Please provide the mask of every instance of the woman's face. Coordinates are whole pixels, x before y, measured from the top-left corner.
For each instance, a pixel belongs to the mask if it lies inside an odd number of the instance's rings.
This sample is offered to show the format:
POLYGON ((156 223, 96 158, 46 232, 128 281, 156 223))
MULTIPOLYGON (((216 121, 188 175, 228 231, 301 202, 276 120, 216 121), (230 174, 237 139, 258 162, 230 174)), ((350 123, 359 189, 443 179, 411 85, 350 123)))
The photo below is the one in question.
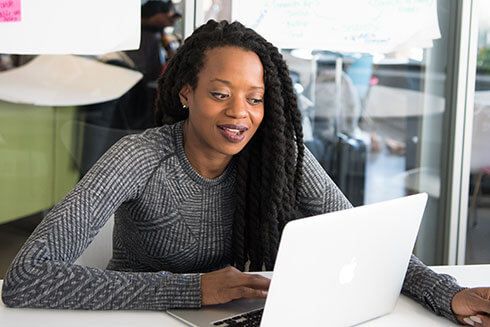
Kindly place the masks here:
POLYGON ((265 86, 263 80, 263 69, 260 59, 254 52, 235 47, 228 46, 210 49, 205 52, 204 65, 198 76, 197 88, 193 90, 189 85, 184 86, 179 94, 182 103, 188 107, 189 117, 184 130, 186 142, 190 142, 194 148, 206 155, 220 155, 231 156, 240 152, 253 136, 257 130, 264 116, 264 98, 265 86))

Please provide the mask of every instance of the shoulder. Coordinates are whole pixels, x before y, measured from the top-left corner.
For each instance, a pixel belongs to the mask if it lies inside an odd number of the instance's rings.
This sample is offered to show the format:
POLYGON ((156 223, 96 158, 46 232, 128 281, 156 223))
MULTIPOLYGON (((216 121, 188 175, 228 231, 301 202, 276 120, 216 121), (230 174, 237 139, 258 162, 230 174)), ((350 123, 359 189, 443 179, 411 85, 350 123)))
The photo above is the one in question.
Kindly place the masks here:
POLYGON ((176 145, 176 125, 165 125, 161 127, 151 128, 137 134, 133 134, 123 137, 120 141, 123 145, 128 146, 130 150, 137 151, 145 151, 153 153, 156 157, 163 157, 170 153, 175 153, 176 145))
POLYGON ((320 164, 309 150, 305 146, 305 148, 303 182, 300 191, 300 206, 309 213, 317 214, 345 209, 351 207, 351 205, 337 186, 328 175, 320 164))
POLYGON ((329 177, 323 168, 306 146, 305 149, 305 153, 303 161, 304 172, 303 176, 303 188, 308 189, 310 188, 321 194, 325 191, 326 181, 330 181, 329 177))
POLYGON ((162 127, 149 129, 141 133, 128 135, 122 138, 113 145, 96 163, 83 178, 81 184, 90 189, 95 187, 101 183, 113 183, 118 181, 125 183, 145 184, 155 170, 170 158, 175 156, 175 144, 173 127, 171 125, 162 127))
POLYGON ((175 132, 172 124, 161 127, 148 129, 140 133, 128 135, 122 138, 118 141, 103 155, 99 161, 99 166, 123 167, 127 168, 132 167, 147 170, 159 165, 161 161, 170 156, 175 155, 175 132))

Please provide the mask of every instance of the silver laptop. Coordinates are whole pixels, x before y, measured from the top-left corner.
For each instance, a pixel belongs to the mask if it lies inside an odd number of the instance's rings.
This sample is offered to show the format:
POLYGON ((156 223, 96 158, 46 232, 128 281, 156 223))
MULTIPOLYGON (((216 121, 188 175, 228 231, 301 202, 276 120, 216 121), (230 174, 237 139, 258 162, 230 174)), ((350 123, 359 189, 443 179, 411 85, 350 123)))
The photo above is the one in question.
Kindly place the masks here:
POLYGON ((168 313, 191 326, 245 326, 244 321, 250 316, 258 316, 261 327, 290 326, 351 326, 387 314, 393 310, 399 295, 427 200, 427 194, 423 193, 402 198, 297 220, 287 224, 283 232, 267 300, 240 299, 223 305, 208 306, 195 310, 169 310, 168 313))

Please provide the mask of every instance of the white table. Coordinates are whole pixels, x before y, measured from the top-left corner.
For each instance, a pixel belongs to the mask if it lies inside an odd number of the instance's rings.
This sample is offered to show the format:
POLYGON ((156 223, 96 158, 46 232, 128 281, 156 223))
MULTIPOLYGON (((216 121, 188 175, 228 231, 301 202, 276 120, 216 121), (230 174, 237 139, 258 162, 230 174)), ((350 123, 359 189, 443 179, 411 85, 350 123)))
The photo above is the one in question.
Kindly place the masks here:
MULTIPOLYGON (((153 326, 180 327, 184 325, 163 312, 141 311, 82 311, 35 309, 20 309, 8 308, 0 301, 0 326, 29 327, 50 327, 57 326, 82 327, 102 326, 107 327, 140 326, 149 327, 153 326)), ((415 326, 457 326, 446 319, 434 315, 420 305, 402 295, 401 295, 394 311, 390 314, 363 324, 362 327, 415 326)), ((431 267, 436 271, 449 273, 457 278, 461 285, 468 286, 479 286, 490 285, 490 265, 472 265, 470 266, 449 266, 431 267)))

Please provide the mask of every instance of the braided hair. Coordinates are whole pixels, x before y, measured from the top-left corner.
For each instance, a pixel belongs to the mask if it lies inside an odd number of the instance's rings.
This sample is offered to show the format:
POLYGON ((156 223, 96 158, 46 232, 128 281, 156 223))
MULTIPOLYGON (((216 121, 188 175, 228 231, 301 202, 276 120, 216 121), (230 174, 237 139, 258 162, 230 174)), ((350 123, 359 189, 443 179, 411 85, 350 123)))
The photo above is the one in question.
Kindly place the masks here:
POLYGON ((281 233, 286 223, 297 217, 298 191, 302 182, 304 149, 301 116, 287 66, 277 48, 251 29, 247 28, 238 22, 229 23, 225 21, 218 22, 211 20, 194 31, 170 61, 158 84, 158 96, 156 100, 155 117, 159 125, 174 123, 188 118, 188 111, 182 108, 178 92, 188 83, 194 90, 197 86, 198 74, 204 66, 205 51, 218 47, 233 46, 252 51, 258 55, 263 66, 265 90, 264 99, 264 118, 256 133, 240 153, 235 156, 237 164, 237 178, 235 186, 236 207, 234 213, 232 251, 234 266, 244 271, 246 262, 250 259, 250 270, 273 269, 281 233))

